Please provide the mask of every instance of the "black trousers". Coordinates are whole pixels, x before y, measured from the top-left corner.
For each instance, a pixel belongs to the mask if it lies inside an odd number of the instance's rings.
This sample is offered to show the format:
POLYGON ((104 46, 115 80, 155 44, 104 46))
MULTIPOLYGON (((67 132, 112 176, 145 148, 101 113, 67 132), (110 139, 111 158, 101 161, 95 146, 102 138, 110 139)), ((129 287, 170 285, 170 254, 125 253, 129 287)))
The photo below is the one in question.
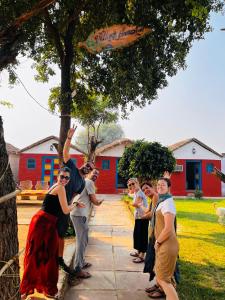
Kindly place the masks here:
POLYGON ((134 231, 133 233, 134 249, 139 250, 137 251, 145 253, 147 249, 148 243, 148 232, 149 220, 145 219, 136 219, 135 222, 134 231))

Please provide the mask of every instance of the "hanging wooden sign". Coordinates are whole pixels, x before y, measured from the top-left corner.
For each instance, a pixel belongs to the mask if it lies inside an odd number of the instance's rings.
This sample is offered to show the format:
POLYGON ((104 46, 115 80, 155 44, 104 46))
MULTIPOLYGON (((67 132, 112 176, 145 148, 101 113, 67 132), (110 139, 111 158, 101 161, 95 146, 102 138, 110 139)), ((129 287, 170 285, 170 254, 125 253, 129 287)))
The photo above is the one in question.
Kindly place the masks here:
POLYGON ((114 25, 107 28, 99 29, 90 34, 86 41, 78 44, 79 47, 84 47, 90 52, 94 54, 98 53, 104 50, 111 50, 126 47, 144 36, 152 31, 150 28, 137 26, 133 25, 121 24, 123 25, 114 25))

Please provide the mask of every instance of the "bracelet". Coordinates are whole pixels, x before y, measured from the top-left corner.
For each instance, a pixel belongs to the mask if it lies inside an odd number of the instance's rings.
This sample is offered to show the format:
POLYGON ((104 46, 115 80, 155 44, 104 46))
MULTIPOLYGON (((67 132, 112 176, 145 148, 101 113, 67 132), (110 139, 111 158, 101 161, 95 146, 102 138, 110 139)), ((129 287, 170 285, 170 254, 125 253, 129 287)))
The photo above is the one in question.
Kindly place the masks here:
POLYGON ((72 138, 73 137, 68 137, 67 135, 67 139, 71 140, 72 138))

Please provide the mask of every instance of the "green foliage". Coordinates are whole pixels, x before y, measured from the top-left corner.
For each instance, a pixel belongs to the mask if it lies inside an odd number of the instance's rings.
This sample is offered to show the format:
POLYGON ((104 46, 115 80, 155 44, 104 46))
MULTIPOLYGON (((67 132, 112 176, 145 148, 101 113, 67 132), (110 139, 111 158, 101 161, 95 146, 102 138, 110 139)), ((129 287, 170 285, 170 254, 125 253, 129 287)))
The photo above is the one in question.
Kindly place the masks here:
POLYGON ((130 177, 137 177, 143 179, 148 179, 155 180, 162 176, 165 170, 166 171, 172 172, 174 168, 176 161, 171 151, 167 148, 156 142, 151 143, 143 140, 136 142, 132 145, 126 148, 122 157, 119 162, 119 174, 126 179, 130 177))
MULTIPOLYGON (((210 12, 220 10, 223 0, 189 0, 169 1, 161 0, 157 1, 147 0, 140 1, 128 0, 120 0, 98 1, 98 6, 94 0, 88 1, 66 1, 57 1, 39 16, 34 17, 23 25, 23 33, 19 42, 20 54, 29 56, 34 60, 37 73, 36 79, 44 82, 54 75, 54 66, 60 67, 62 74, 62 80, 60 88, 60 97, 56 98, 51 94, 50 101, 54 98, 54 104, 59 105, 60 111, 65 103, 68 108, 76 111, 81 106, 87 106, 90 101, 90 95, 103 95, 109 99, 108 106, 117 108, 120 106, 126 115, 128 108, 142 107, 156 99, 158 90, 167 86, 167 77, 175 75, 179 68, 185 68, 185 58, 194 40, 203 38, 205 32, 210 31, 209 20, 210 12), (146 26, 152 29, 152 33, 130 46, 116 51, 106 51, 97 55, 93 55, 78 47, 78 43, 87 39, 90 33, 99 28, 122 23, 133 24, 140 26, 146 26), (71 93, 71 90, 76 90, 76 96, 71 100, 66 93, 71 93)), ((36 1, 21 0, 17 1, 2 0, 0 4, 0 31, 17 17, 31 8, 36 1)))
POLYGON ((138 150, 141 146, 143 142, 142 140, 137 140, 133 145, 126 147, 122 157, 120 159, 118 167, 119 173, 121 176, 127 180, 131 177, 132 177, 132 175, 129 168, 130 168, 130 166, 131 160, 135 158, 135 154, 136 154, 138 150))
MULTIPOLYGON (((199 199, 176 199, 175 201, 177 212, 178 234, 178 238, 180 246, 179 257, 180 255, 181 278, 181 282, 178 286, 179 299, 182 300, 203 300, 223 300, 225 292, 225 283, 224 279, 225 267, 225 253, 224 249, 225 245, 225 228, 218 223, 218 217, 216 214, 213 204, 215 200, 205 199, 197 200, 199 199)), ((220 207, 225 207, 225 199, 218 199, 217 201, 220 207)))
POLYGON ((8 101, 4 100, 0 100, 0 105, 1 105, 5 106, 9 108, 13 108, 13 104, 8 101))
POLYGON ((73 105, 72 112, 73 117, 74 117, 79 120, 82 125, 85 126, 90 126, 94 127, 98 123, 100 124, 113 122, 117 121, 118 117, 118 113, 116 109, 114 108, 110 108, 110 101, 109 97, 104 97, 106 96, 93 94, 90 93, 88 98, 87 98, 85 103, 80 103, 82 104, 78 105, 74 103, 73 105))
MULTIPOLYGON (((225 245, 225 230, 223 226, 218 223, 218 217, 213 206, 215 200, 203 199, 205 200, 175 199, 175 203, 177 211, 177 216, 179 249, 179 257, 181 277, 181 281, 177 288, 180 300, 224 300, 225 288, 224 273, 225 275, 225 253, 224 249, 225 245)), ((129 208, 132 212, 132 199, 128 196, 123 196, 122 200, 126 202, 129 208)), ((225 206, 225 199, 218 199, 220 208, 225 206)))
MULTIPOLYGON (((210 30, 209 21, 210 13, 222 8, 223 0, 156 0, 120 0, 96 1, 92 0, 86 1, 57 0, 49 6, 38 16, 33 17, 22 26, 18 32, 7 32, 8 37, 12 36, 11 44, 0 40, 4 47, 0 47, 0 56, 7 58, 5 64, 17 64, 15 59, 16 55, 27 56, 34 60, 37 73, 36 79, 45 83, 55 73, 54 69, 59 68, 61 72, 61 80, 59 89, 53 88, 49 99, 50 109, 57 109, 61 114, 59 154, 61 160, 63 147, 70 124, 71 113, 84 124, 90 117, 89 109, 97 107, 96 99, 102 98, 108 109, 113 110, 111 115, 121 108, 123 118, 136 107, 142 108, 157 98, 157 92, 167 86, 167 77, 175 75, 180 68, 185 68, 185 59, 194 40, 204 38, 204 34, 210 30), (115 24, 129 24, 151 28, 152 32, 128 47, 113 51, 105 51, 94 55, 79 47, 79 42, 85 41, 91 33, 97 29, 108 27, 115 24), (76 95, 72 98, 72 91, 76 91, 76 95), (7 57, 8 51, 14 55, 7 57)), ((22 0, 18 1, 0 0, 0 32, 9 26, 15 18, 21 16, 24 12, 29 11, 36 1, 22 0)), ((16 78, 11 71, 10 79, 15 82, 16 78)), ((138 173, 135 166, 131 166, 133 173, 138 173)), ((97 110, 92 109, 92 114, 97 110)))
MULTIPOLYGON (((3 56, 9 56, 8 62, 9 64, 7 68, 10 74, 10 83, 15 83, 15 79, 14 76, 10 70, 12 66, 16 66, 19 62, 14 58, 19 54, 22 56, 28 55, 32 55, 35 51, 35 44, 41 29, 41 18, 37 16, 24 23, 22 27, 17 30, 13 28, 8 33, 5 39, 0 40, 0 49, 1 59, 4 59, 3 56)), ((14 23, 15 19, 21 16, 25 13, 31 10, 34 5, 37 4, 37 0, 22 0, 18 1, 4 0, 0 0, 0 32, 2 33, 14 23)))
POLYGON ((51 76, 55 75, 55 71, 49 66, 48 65, 45 60, 41 60, 39 64, 35 64, 33 65, 34 69, 36 66, 37 75, 35 76, 35 80, 39 82, 44 82, 42 83, 48 82, 50 76, 51 76))
MULTIPOLYGON (((103 140, 99 146, 97 147, 100 147, 110 143, 116 140, 124 137, 124 133, 122 128, 119 124, 115 123, 107 123, 109 124, 104 124, 100 125, 98 138, 99 140, 103 140)), ((76 142, 80 148, 86 152, 88 151, 88 130, 86 127, 85 129, 79 132, 76 139, 76 142)), ((89 134, 94 135, 94 130, 92 127, 89 134)))

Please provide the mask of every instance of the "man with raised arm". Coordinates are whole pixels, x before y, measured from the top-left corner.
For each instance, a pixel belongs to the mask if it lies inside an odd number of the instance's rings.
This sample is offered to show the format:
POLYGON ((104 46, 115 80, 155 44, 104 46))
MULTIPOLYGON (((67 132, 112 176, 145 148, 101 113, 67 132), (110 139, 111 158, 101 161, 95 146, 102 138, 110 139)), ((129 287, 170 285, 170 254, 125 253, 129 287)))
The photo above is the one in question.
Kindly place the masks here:
MULTIPOLYGON (((83 165, 78 169, 75 165, 70 156, 69 150, 70 152, 71 141, 75 131, 75 128, 70 128, 67 134, 67 138, 63 150, 63 164, 68 167, 71 171, 70 176, 70 180, 66 187, 66 191, 68 204, 71 204, 73 197, 82 192, 85 186, 85 182, 84 178, 87 174, 93 170, 94 166, 93 162, 88 162, 83 165)), ((58 220, 57 226, 58 230, 59 240, 59 252, 58 261, 59 265, 63 271, 71 275, 74 275, 74 271, 70 267, 66 265, 63 258, 64 246, 64 239, 68 226, 69 219, 69 215, 62 215, 58 220)), ((83 203, 78 203, 77 206, 84 207, 83 203)))
POLYGON ((85 187, 80 195, 76 196, 78 203, 83 203, 86 207, 82 209, 77 206, 71 211, 70 215, 76 234, 76 250, 74 262, 74 266, 76 274, 76 277, 85 279, 91 277, 91 273, 82 271, 82 269, 85 269, 91 266, 91 263, 85 262, 84 257, 85 250, 88 243, 88 218, 90 214, 92 205, 93 204, 98 206, 102 204, 103 200, 97 200, 95 193, 95 184, 94 184, 97 179, 99 175, 99 171, 97 169, 93 169, 87 176, 85 180, 85 187))

